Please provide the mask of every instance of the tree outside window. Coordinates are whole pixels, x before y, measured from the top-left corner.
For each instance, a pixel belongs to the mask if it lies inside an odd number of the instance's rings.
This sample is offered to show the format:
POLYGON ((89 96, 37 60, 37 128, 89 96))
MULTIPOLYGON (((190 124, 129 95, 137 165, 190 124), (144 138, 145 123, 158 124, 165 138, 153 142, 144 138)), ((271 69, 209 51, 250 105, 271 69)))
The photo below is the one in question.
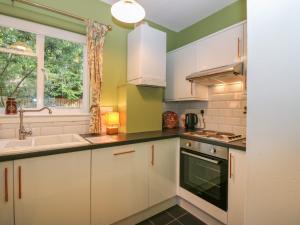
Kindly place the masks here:
POLYGON ((83 56, 84 48, 83 44, 73 42, 41 35, 38 37, 43 39, 41 46, 37 46, 37 35, 33 33, 22 31, 16 29, 3 27, 0 26, 0 108, 4 108, 7 97, 15 97, 20 107, 27 108, 36 108, 39 96, 45 96, 40 100, 44 106, 48 106, 58 108, 68 108, 75 109, 82 108, 83 90, 84 57, 83 56), (43 72, 38 74, 38 62, 44 62, 39 66, 43 72), (42 82, 38 82, 38 76, 43 76, 42 82), (38 93, 37 90, 44 90, 44 93, 38 93), (38 88, 38 85, 42 85, 44 88, 38 88), (40 52, 37 51, 42 48, 44 50, 40 52), (39 57, 43 57, 43 60, 39 60, 39 57))

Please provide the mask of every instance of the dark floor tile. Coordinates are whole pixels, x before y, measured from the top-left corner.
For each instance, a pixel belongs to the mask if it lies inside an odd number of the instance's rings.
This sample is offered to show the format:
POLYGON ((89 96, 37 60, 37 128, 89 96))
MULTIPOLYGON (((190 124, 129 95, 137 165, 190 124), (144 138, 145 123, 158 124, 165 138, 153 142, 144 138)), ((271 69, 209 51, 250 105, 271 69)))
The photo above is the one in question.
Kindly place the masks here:
POLYGON ((175 220, 171 222, 166 225, 183 225, 177 220, 175 220))
POLYGON ((176 205, 172 207, 168 209, 167 208, 167 212, 168 212, 173 216, 176 218, 181 216, 187 213, 188 212, 184 210, 184 209, 177 205, 176 205))
POLYGON ((183 224, 186 225, 207 225, 192 215, 191 214, 187 214, 177 219, 183 224))
POLYGON ((152 225, 152 223, 148 220, 146 220, 137 224, 135 225, 152 225))
POLYGON ((163 212, 161 213, 160 213, 148 219, 150 220, 150 221, 156 225, 165 225, 173 220, 174 218, 170 216, 167 212, 163 212))

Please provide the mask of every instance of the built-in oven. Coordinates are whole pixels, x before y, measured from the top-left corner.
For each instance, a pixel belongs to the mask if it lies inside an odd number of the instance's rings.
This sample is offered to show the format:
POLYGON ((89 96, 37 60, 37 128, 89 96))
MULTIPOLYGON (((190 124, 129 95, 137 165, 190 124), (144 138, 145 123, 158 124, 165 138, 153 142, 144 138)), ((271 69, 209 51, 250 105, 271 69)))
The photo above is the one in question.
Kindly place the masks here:
POLYGON ((228 148, 186 139, 181 139, 180 144, 181 145, 180 152, 180 186, 190 192, 226 211, 227 211, 228 168, 228 148))

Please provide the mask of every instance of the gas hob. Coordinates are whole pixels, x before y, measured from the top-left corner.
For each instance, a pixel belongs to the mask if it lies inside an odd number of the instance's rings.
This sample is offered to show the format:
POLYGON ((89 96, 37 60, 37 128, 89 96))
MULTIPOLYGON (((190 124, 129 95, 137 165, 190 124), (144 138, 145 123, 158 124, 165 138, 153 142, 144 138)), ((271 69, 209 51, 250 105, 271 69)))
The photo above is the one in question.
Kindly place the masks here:
POLYGON ((231 133, 221 132, 209 130, 203 130, 199 131, 192 131, 183 133, 183 135, 194 137, 204 138, 214 140, 228 143, 231 142, 243 139, 246 138, 242 135, 238 135, 231 133))

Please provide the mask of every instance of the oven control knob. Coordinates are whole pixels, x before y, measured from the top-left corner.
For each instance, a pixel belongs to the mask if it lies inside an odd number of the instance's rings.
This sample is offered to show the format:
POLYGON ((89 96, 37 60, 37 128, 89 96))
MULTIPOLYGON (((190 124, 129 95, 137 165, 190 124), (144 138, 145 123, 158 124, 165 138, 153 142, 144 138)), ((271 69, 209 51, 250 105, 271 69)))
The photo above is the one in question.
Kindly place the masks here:
POLYGON ((187 142, 186 145, 186 147, 191 147, 192 146, 191 142, 187 142))
POLYGON ((212 147, 210 150, 211 153, 214 154, 216 153, 216 148, 212 147))

